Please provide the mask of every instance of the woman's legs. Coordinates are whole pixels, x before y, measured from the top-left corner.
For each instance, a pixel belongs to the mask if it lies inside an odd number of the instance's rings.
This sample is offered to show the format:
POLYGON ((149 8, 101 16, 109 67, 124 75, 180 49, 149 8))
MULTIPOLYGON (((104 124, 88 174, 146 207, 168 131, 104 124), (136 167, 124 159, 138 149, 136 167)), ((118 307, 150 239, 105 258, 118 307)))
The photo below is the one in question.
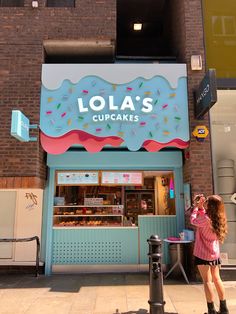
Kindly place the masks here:
POLYGON ((225 289, 223 283, 221 279, 219 270, 219 266, 211 266, 211 271, 212 279, 216 288, 218 296, 220 300, 225 300, 225 289))
POLYGON ((198 265, 198 269, 200 274, 203 281, 205 294, 206 299, 208 303, 209 303, 213 302, 214 298, 214 295, 212 283, 212 279, 211 266, 207 265, 198 265))
POLYGON ((225 289, 222 281, 220 275, 219 266, 212 266, 211 269, 212 279, 216 288, 217 292, 220 302, 220 310, 219 314, 227 314, 229 313, 226 302, 225 295, 225 289))

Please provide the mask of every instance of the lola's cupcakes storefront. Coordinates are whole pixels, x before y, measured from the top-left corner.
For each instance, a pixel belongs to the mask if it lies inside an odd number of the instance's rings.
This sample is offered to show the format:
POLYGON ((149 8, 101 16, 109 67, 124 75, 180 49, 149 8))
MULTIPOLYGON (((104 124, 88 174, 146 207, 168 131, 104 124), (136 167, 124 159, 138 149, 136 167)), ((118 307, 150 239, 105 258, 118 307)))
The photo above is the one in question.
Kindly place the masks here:
MULTIPOLYGON (((44 64, 42 70, 42 79, 40 121, 40 136, 42 147, 47 153, 47 164, 49 172, 44 200, 43 227, 43 257, 45 261, 45 273, 80 271, 137 271, 146 267, 148 263, 147 240, 151 234, 157 234, 162 238, 177 235, 184 227, 184 213, 182 149, 189 146, 189 129, 186 64, 59 64, 44 64)), ((167 264, 169 260, 167 247, 164 246, 163 264, 167 264)))

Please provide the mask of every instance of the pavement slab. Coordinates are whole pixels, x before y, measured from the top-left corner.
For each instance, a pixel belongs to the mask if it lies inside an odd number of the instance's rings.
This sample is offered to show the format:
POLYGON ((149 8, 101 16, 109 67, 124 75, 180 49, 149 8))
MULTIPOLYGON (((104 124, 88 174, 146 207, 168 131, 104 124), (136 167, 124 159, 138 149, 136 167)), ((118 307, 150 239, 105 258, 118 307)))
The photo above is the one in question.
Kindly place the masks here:
MULTIPOLYGON (((8 275, 4 274, 0 274, 0 314, 90 314, 149 314, 149 273, 139 273, 119 274, 115 273, 113 274, 55 274, 51 276, 47 276, 41 275, 37 278, 29 274, 8 275)), ((165 278, 163 288, 164 300, 166 303, 164 307, 165 314, 203 314, 206 310, 206 304, 204 294, 203 285, 198 282, 193 282, 186 284, 183 279, 174 280, 165 278)), ((230 314, 236 314, 236 281, 225 281, 226 296, 230 314)), ((218 305, 217 295, 215 291, 216 307, 218 305)))

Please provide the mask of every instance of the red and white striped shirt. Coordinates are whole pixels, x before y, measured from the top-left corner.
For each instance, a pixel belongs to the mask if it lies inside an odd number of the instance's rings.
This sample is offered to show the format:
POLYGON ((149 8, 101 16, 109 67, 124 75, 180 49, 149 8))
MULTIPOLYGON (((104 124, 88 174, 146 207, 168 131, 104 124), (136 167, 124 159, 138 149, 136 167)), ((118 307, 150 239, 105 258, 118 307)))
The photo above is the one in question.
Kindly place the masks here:
POLYGON ((210 218, 204 213, 199 213, 198 208, 194 208, 190 218, 191 225, 192 224, 197 227, 196 234, 194 249, 193 254, 197 257, 207 261, 212 261, 217 259, 221 256, 220 255, 219 241, 215 232, 213 231, 210 218))

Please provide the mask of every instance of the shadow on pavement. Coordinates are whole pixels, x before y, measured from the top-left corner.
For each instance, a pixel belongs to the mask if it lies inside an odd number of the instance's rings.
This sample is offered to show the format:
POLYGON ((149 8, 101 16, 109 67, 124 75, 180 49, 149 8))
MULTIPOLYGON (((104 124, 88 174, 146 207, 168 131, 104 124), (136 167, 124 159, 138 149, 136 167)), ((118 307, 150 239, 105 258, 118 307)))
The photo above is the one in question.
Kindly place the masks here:
MULTIPOLYGON (((137 311, 133 311, 119 313, 121 314, 146 314, 150 313, 146 310, 144 309, 140 309, 137 311)), ((166 314, 179 314, 176 312, 170 312, 172 313, 168 312, 163 313, 166 314)), ((120 314, 118 313, 120 312, 116 312, 116 313, 113 314, 120 314)))

